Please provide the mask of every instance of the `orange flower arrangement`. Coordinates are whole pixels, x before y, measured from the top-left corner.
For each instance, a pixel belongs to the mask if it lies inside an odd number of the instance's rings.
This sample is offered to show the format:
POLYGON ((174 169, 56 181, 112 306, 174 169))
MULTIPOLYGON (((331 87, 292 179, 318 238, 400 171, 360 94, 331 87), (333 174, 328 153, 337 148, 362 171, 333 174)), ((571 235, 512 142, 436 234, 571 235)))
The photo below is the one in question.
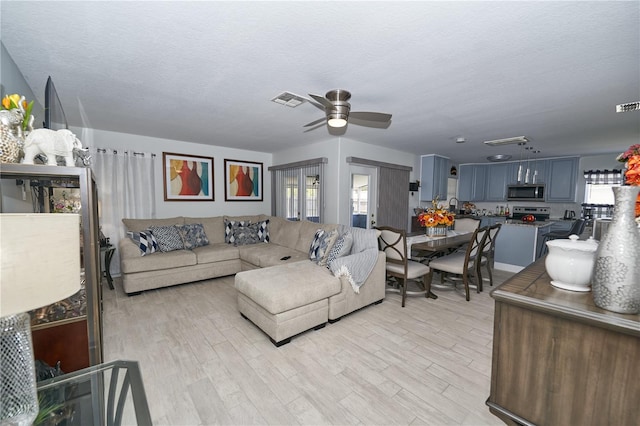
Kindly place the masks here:
POLYGON ((433 207, 419 214, 417 218, 419 223, 423 227, 446 226, 450 226, 454 224, 455 214, 443 208, 437 204, 437 198, 433 203, 433 207))
MULTIPOLYGON (((628 185, 636 186, 640 186, 640 144, 636 144, 629 147, 629 149, 622 153, 617 158, 618 161, 626 163, 625 180, 628 185)), ((636 218, 640 217, 640 194, 636 200, 635 211, 636 218)))

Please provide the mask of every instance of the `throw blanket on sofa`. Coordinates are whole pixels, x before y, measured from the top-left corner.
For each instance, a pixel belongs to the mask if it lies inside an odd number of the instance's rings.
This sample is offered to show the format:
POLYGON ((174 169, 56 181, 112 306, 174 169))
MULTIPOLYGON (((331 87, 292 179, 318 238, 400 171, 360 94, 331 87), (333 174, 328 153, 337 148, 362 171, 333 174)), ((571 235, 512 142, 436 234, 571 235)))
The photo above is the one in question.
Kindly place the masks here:
POLYGON ((328 265, 334 276, 339 277, 343 276, 347 278, 352 286, 354 292, 359 293, 359 289, 369 276, 375 265, 378 257, 378 247, 376 231, 357 228, 350 228, 353 238, 353 247, 350 255, 338 258, 334 260, 328 265))

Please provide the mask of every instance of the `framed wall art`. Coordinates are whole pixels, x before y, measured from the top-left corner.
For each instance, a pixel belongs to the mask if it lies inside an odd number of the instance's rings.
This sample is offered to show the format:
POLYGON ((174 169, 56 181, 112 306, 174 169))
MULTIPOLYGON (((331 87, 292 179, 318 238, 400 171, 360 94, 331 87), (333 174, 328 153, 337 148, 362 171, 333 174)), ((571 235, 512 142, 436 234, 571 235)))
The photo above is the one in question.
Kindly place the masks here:
POLYGON ((164 201, 214 201, 214 181, 213 158, 209 157, 171 153, 163 152, 163 175, 164 197, 164 201))
POLYGON ((263 201, 263 163, 225 159, 224 161, 225 191, 225 201, 263 201))

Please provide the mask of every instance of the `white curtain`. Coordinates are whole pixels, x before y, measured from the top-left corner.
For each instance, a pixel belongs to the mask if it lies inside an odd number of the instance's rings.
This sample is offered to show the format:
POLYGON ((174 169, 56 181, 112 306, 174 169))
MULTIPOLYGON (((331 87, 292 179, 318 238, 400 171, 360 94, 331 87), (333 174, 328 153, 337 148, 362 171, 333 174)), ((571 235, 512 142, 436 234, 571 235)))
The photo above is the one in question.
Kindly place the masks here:
POLYGON ((99 209, 100 223, 102 232, 116 249, 110 268, 112 275, 120 275, 120 262, 118 246, 119 241, 125 237, 125 228, 122 222, 122 218, 155 218, 155 183, 154 170, 155 154, 138 152, 96 148, 91 148, 92 166, 98 188, 99 209))

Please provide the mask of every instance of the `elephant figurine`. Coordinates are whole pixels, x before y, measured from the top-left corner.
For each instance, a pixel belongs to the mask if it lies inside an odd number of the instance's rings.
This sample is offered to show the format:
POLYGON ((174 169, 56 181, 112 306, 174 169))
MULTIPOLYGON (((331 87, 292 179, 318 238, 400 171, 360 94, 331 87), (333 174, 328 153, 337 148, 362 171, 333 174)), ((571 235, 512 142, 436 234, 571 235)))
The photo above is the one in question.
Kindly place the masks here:
POLYGON ((47 158, 47 165, 57 165, 56 156, 64 157, 66 166, 71 167, 75 166, 75 162, 73 154, 74 149, 82 149, 82 144, 72 132, 66 129, 62 129, 56 131, 48 129, 35 129, 29 133, 25 140, 24 147, 24 155, 23 164, 34 164, 34 157, 42 152, 47 158))

